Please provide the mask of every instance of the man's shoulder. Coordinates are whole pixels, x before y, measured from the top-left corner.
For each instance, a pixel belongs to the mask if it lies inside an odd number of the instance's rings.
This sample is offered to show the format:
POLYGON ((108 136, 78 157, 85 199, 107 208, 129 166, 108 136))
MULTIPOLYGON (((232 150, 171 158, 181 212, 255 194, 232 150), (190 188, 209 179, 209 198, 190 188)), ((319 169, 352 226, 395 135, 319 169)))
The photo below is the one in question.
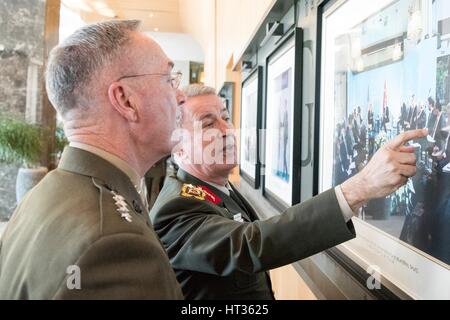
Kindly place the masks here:
POLYGON ((144 213, 138 213, 132 203, 116 192, 110 189, 108 185, 96 178, 72 173, 57 169, 49 173, 34 189, 30 191, 20 204, 12 216, 4 235, 4 244, 9 240, 15 246, 28 246, 31 239, 42 244, 41 248, 47 248, 48 253, 52 251, 51 247, 57 251, 65 248, 75 255, 100 239, 111 235, 128 233, 142 235, 146 234, 151 230, 144 213))
POLYGON ((20 203, 13 215, 10 224, 20 224, 21 219, 38 224, 43 225, 51 221, 58 223, 64 221, 65 224, 71 224, 90 216, 90 222, 99 221, 95 214, 99 207, 99 200, 98 191, 89 177, 57 169, 48 173, 24 198, 20 203))
POLYGON ((180 193, 184 183, 178 179, 176 175, 172 174, 167 176, 164 182, 163 188, 161 190, 158 196, 155 206, 158 202, 159 204, 167 202, 180 197, 180 193))
MULTIPOLYGON (((88 233, 93 233, 95 238, 116 233, 126 232, 143 233, 135 226, 145 224, 145 220, 142 216, 138 218, 132 204, 121 195, 114 191, 104 182, 96 178, 72 173, 57 169, 52 172, 32 191, 18 211, 31 212, 31 207, 35 207, 37 211, 62 224, 73 225, 88 225, 92 227, 88 233), (140 223, 132 223, 136 221, 140 223)), ((47 221, 43 215, 41 222, 47 221)))
POLYGON ((122 238, 127 235, 136 236, 143 242, 150 243, 157 247, 159 243, 153 231, 146 224, 146 220, 142 215, 138 215, 128 203, 121 198, 119 194, 113 192, 101 181, 91 177, 72 173, 58 169, 49 173, 23 200, 13 215, 2 237, 0 261, 2 272, 0 283, 7 287, 12 284, 8 282, 18 276, 28 275, 20 286, 27 287, 29 283, 39 283, 35 288, 24 293, 17 291, 4 292, 0 291, 0 296, 22 298, 50 298, 66 275, 67 266, 76 265, 86 252, 94 248, 105 239, 122 238), (28 252, 27 255, 17 255, 16 252, 28 252), (8 255, 11 259, 1 259, 8 255), (39 279, 48 279, 45 283, 39 279))
POLYGON ((180 202, 193 205, 202 205, 205 201, 208 202, 207 193, 202 189, 203 187, 202 185, 195 183, 183 181, 178 179, 176 175, 171 175, 166 178, 164 185, 159 194, 156 202, 153 208, 156 210, 160 209, 164 205, 173 202, 180 202))

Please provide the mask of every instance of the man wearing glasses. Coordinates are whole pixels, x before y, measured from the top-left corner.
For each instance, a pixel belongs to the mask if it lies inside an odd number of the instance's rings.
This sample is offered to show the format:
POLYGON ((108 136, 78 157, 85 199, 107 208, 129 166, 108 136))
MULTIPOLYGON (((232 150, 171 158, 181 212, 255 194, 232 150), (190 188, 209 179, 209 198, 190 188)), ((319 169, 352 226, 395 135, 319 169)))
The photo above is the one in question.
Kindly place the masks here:
POLYGON ((51 52, 46 73, 46 85, 49 98, 63 120, 65 132, 70 142, 63 154, 57 169, 51 172, 28 194, 15 211, 0 241, 0 299, 182 299, 182 294, 166 255, 148 219, 144 174, 155 163, 172 150, 171 134, 175 127, 177 107, 183 103, 183 94, 177 90, 181 74, 172 72, 173 64, 154 41, 137 31, 139 21, 110 21, 87 26, 76 32, 51 52))

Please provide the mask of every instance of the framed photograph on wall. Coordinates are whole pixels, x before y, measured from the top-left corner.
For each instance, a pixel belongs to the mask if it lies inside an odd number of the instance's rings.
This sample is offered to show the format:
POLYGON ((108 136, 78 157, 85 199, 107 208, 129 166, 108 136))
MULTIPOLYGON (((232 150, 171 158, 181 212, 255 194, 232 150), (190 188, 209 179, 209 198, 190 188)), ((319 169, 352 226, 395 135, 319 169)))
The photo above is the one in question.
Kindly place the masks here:
POLYGON ((241 97, 241 108, 240 153, 240 176, 256 189, 260 187, 260 159, 259 152, 260 134, 262 114, 262 83, 263 67, 256 67, 242 83, 241 97))
POLYGON ((288 35, 268 57, 266 61, 266 90, 265 113, 265 165, 263 185, 263 195, 276 207, 282 210, 300 202, 300 165, 301 141, 300 137, 302 120, 301 116, 302 64, 302 29, 298 28, 288 35))
POLYGON ((235 83, 233 82, 225 82, 222 87, 219 91, 219 94, 218 94, 221 99, 223 104, 227 109, 229 113, 231 120, 234 120, 234 113, 233 108, 234 108, 233 104, 234 98, 234 89, 235 83))
POLYGON ((372 201, 364 205, 353 220, 358 237, 331 250, 331 255, 359 273, 375 273, 387 290, 402 298, 427 299, 450 299, 450 126, 450 62, 450 29, 446 27, 450 21, 450 2, 445 0, 381 0, 375 1, 338 0, 326 1, 319 7, 317 100, 320 112, 316 118, 316 149, 319 155, 316 159, 316 194, 340 184, 364 168, 378 149, 401 132, 428 127, 430 136, 410 143, 416 147, 417 173, 407 184, 388 197, 372 201))

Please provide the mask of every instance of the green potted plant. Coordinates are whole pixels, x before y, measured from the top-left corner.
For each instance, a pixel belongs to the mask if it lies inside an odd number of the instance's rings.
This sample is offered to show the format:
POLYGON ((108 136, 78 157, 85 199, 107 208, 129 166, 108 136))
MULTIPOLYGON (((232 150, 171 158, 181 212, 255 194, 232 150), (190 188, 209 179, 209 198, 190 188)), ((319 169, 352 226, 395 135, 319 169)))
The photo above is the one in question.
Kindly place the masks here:
POLYGON ((0 161, 9 164, 15 164, 21 166, 19 170, 16 182, 16 199, 19 203, 24 195, 42 179, 49 170, 45 167, 40 166, 41 146, 41 140, 42 131, 39 126, 31 124, 19 119, 11 117, 0 118, 0 161))
POLYGON ((59 124, 56 128, 55 133, 55 151, 54 155, 56 160, 56 164, 58 164, 65 147, 69 144, 69 142, 65 135, 64 130, 59 124))

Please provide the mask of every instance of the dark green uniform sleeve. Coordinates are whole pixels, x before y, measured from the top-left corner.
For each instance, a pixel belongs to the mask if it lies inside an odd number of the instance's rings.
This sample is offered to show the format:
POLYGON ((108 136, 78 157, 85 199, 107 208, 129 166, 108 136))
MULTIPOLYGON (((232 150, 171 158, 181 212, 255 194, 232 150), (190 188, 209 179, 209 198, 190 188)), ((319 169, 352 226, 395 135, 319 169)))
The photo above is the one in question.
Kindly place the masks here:
POLYGON ((173 268, 194 271, 223 276, 227 276, 237 270, 249 273, 265 271, 288 264, 312 255, 355 237, 355 232, 351 221, 346 223, 339 207, 334 188, 298 205, 291 207, 282 214, 263 221, 245 222, 237 222, 214 213, 206 202, 180 197, 172 200, 160 207, 153 220, 154 227, 166 248, 173 268))
POLYGON ((81 289, 75 289, 69 290, 67 286, 67 276, 64 280, 53 299, 183 299, 179 285, 176 281, 174 275, 168 272, 171 268, 167 257, 162 248, 149 241, 139 234, 123 233, 102 237, 89 247, 76 264, 81 270, 81 289), (167 260, 166 264, 162 263, 167 260))

